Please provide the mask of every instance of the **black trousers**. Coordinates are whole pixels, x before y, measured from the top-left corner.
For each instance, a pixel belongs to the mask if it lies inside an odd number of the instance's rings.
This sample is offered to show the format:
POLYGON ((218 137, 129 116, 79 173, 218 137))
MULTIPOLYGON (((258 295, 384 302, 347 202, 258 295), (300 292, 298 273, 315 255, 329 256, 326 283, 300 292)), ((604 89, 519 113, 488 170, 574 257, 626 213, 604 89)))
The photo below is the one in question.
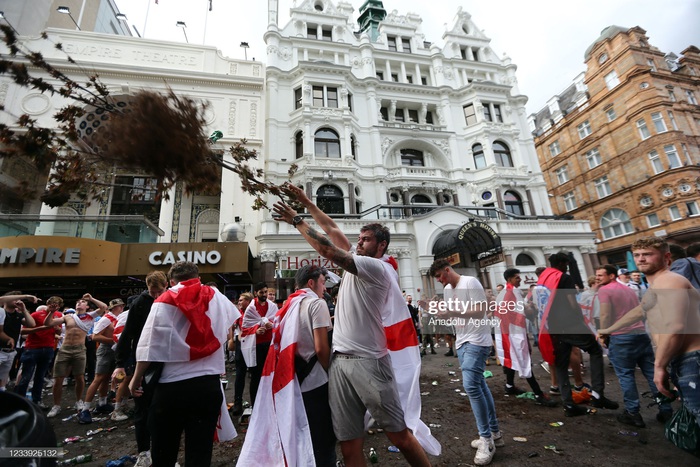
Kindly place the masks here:
POLYGON ((256 366, 248 368, 251 374, 250 388, 251 406, 254 406, 263 369, 270 346, 269 342, 265 343, 259 344, 256 345, 256 366))
POLYGON ((602 397, 604 393, 605 381, 604 382, 603 354, 601 346, 592 334, 552 334, 552 339, 554 348, 556 373, 560 388, 562 400, 564 404, 573 404, 568 372, 572 347, 578 347, 582 350, 587 352, 590 356, 591 385, 594 391, 602 397))
POLYGON ((306 413, 310 429, 314 453, 315 462, 317 467, 336 467, 336 439, 333 430, 329 403, 328 388, 328 382, 318 388, 302 393, 306 413))
POLYGON ((245 380, 248 368, 247 367, 241 351, 241 344, 237 336, 235 338, 236 348, 234 358, 236 373, 234 387, 234 403, 242 403, 243 394, 245 386, 245 380))
POLYGON ((153 399, 154 388, 144 384, 143 388, 144 392, 140 397, 133 397, 135 407, 134 416, 134 426, 138 452, 147 451, 151 449, 151 438, 148 423, 149 408, 153 399))
POLYGON ((170 383, 157 383, 148 419, 152 443, 151 453, 154 467, 172 467, 176 463, 182 432, 185 432, 185 466, 190 467, 209 466, 211 462, 213 443, 223 397, 219 375, 208 375, 170 383))
MULTIPOLYGON (((536 395, 541 395, 542 391, 533 373, 531 377, 526 379, 532 391, 536 395)), ((516 371, 510 368, 504 366, 503 369, 504 373, 506 376, 506 381, 508 385, 514 386, 514 379, 516 371)))

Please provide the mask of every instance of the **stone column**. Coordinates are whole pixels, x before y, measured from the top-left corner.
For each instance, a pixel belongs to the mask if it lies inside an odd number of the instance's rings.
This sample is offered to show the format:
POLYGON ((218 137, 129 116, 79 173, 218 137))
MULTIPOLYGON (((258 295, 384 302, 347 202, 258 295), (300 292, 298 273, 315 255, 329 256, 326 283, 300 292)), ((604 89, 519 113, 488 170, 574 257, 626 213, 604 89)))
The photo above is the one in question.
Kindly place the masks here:
POLYGON ((400 249, 392 251, 394 252, 398 258, 399 268, 398 267, 399 283, 402 290, 412 291, 414 288, 411 261, 411 249, 400 249))
POLYGON ((348 196, 350 207, 349 205, 349 210, 350 214, 356 214, 357 212, 356 208, 355 195, 355 187, 353 182, 348 182, 348 196))

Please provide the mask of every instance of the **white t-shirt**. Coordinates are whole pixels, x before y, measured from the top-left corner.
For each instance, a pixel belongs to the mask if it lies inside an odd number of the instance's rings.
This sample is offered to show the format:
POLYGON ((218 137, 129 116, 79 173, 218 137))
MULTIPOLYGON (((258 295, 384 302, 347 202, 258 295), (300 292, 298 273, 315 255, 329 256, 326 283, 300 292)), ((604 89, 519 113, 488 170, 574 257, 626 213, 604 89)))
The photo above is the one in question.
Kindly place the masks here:
MULTIPOLYGON (((488 311, 484 310, 483 316, 476 318, 470 318, 465 315, 459 315, 455 321, 455 326, 456 340, 455 344, 456 348, 460 348, 466 342, 476 345, 489 347, 493 345, 490 322, 487 324, 485 320, 488 311)), ((475 277, 467 276, 461 276, 456 288, 458 292, 448 283, 444 289, 444 297, 446 301, 452 299, 465 303, 474 302, 480 302, 487 303, 486 295, 481 284, 475 277)))
POLYGON ((352 255, 358 271, 357 275, 348 273, 344 274, 339 291, 334 323, 333 351, 359 356, 379 359, 388 353, 385 331, 383 326, 382 315, 390 310, 384 310, 384 304, 391 287, 399 287, 395 279, 390 276, 381 259, 357 255, 352 255))
MULTIPOLYGON (((332 329, 329 309, 324 299, 318 297, 314 298, 315 294, 309 290, 309 292, 313 296, 307 298, 302 301, 299 312, 299 332, 296 353, 307 361, 315 355, 315 342, 313 332, 316 329, 323 328, 328 330, 332 329)), ((306 392, 317 388, 328 382, 328 375, 318 360, 301 385, 301 391, 306 392)))
POLYGON ((110 312, 105 313, 100 319, 95 321, 93 328, 93 335, 99 335, 103 331, 108 328, 110 324, 113 324, 112 319, 116 321, 117 320, 117 316, 110 312))

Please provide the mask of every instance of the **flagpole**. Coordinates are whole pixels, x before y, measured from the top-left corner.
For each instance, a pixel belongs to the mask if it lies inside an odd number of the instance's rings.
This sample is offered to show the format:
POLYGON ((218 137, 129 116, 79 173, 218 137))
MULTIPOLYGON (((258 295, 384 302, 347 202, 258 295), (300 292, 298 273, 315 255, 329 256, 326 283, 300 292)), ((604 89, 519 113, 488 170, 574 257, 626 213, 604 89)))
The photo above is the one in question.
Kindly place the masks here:
POLYGON ((209 3, 207 10, 205 14, 205 21, 203 37, 203 45, 206 45, 206 35, 208 20, 208 14, 212 9, 212 0, 208 0, 208 5, 209 3))
MULTIPOLYGON (((144 22, 143 31, 143 36, 145 39, 146 35, 146 31, 148 18, 150 10, 151 0, 147 0, 147 10, 144 22)), ((156 4, 157 2, 157 0, 156 0, 156 4)))

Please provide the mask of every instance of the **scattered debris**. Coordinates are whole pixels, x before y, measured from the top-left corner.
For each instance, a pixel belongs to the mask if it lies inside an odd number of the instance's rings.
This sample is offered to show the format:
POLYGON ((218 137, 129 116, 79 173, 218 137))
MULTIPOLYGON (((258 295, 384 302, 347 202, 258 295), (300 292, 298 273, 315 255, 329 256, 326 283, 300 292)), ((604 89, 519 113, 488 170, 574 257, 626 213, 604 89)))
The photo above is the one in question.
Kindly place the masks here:
POLYGON ((528 454, 528 458, 533 458, 538 456, 539 454, 536 452, 532 452, 528 454))
POLYGON ((426 396, 430 394, 430 392, 425 392, 421 393, 421 396, 426 396))
POLYGON ((491 371, 487 370, 483 373, 484 378, 488 379, 489 378, 493 377, 493 373, 491 371))
POLYGON ((548 445, 543 447, 547 450, 550 450, 556 454, 561 455, 563 455, 563 452, 558 450, 557 449, 555 445, 548 445))
POLYGON ((448 374, 450 376, 456 376, 456 372, 452 371, 449 371, 448 374))
POLYGON ((520 442, 522 443, 527 442, 527 438, 523 437, 513 437, 513 441, 520 442))
POLYGON ((636 432, 623 430, 619 430, 621 431, 618 431, 618 434, 625 436, 636 436, 639 434, 636 432))
POLYGON ((433 381, 431 384, 434 386, 438 386, 438 382, 437 381, 433 381))
POLYGON ((516 398, 521 399, 528 399, 535 400, 536 398, 534 392, 530 392, 532 391, 528 392, 525 392, 521 394, 516 396, 516 398))
POLYGON ((559 427, 564 425, 564 423, 562 422, 553 422, 549 424, 549 425, 553 427, 559 427))
POLYGON ((390 446, 386 449, 390 452, 397 453, 401 451, 397 448, 398 447, 391 445, 393 446, 390 446))
POLYGON ((440 424, 436 424, 432 423, 428 425, 429 427, 434 428, 440 428, 441 426, 440 424))

